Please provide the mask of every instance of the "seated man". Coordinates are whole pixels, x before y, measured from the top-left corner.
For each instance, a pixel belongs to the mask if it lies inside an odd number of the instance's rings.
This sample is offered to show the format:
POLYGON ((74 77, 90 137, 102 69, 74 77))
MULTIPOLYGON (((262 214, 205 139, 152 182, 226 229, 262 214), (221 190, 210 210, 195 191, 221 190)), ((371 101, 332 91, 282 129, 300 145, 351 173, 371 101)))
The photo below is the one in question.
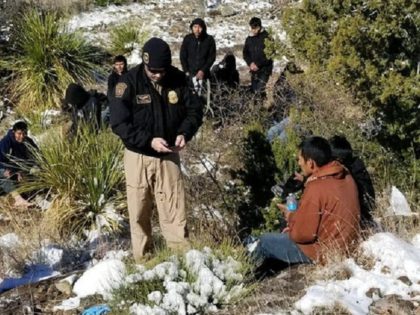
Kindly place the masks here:
MULTIPOLYGON (((308 177, 297 211, 285 213, 289 226, 281 233, 270 233, 262 236, 254 252, 256 258, 260 262, 270 258, 288 264, 317 262, 325 259, 328 254, 338 251, 345 252, 358 236, 360 211, 357 188, 353 179, 346 169, 339 163, 333 160, 330 146, 327 140, 320 137, 311 137, 304 140, 299 147, 299 157, 298 162, 303 172, 303 175, 308 177)), ((282 204, 279 208, 285 208, 282 204)))
POLYGON ((22 172, 16 162, 22 163, 24 162, 33 163, 31 150, 37 149, 37 147, 32 139, 27 136, 27 123, 20 121, 15 123, 12 128, 0 142, 0 188, 6 193, 11 193, 15 200, 15 206, 27 207, 31 205, 28 201, 23 198, 20 194, 16 192, 16 182, 20 182, 22 179, 22 172))
POLYGON ((363 162, 359 157, 353 155, 353 150, 351 145, 345 137, 337 135, 328 140, 331 146, 333 158, 337 160, 341 163, 348 169, 355 181, 358 189, 361 214, 361 224, 362 228, 371 227, 375 227, 372 215, 372 211, 375 206, 375 192, 371 178, 363 162))

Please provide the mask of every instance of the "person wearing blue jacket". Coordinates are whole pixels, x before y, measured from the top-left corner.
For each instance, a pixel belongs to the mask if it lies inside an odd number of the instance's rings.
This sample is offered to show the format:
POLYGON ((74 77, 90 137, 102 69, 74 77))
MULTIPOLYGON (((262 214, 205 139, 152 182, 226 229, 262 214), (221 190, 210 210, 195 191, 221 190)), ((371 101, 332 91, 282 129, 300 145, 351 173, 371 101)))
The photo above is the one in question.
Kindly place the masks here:
POLYGON ((23 207, 27 207, 31 205, 28 201, 23 198, 16 190, 16 183, 22 181, 22 171, 18 164, 23 163, 33 163, 33 150, 37 150, 37 146, 31 138, 27 136, 28 125, 23 121, 19 121, 14 124, 12 128, 7 133, 0 142, 0 188, 6 193, 11 193, 15 200, 15 206, 23 207))

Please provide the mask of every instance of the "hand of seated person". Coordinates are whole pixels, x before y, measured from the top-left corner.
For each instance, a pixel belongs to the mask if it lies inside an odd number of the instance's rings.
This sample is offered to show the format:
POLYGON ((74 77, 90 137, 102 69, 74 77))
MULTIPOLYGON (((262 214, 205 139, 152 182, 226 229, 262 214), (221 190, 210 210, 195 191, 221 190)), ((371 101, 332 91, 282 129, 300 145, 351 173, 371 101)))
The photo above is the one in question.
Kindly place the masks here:
POLYGON ((290 227, 288 226, 286 226, 282 231, 282 233, 286 233, 290 231, 290 227))
POLYGON ((291 213, 292 212, 288 211, 287 206, 284 204, 279 203, 278 205, 277 203, 277 207, 282 211, 284 217, 287 222, 289 221, 289 217, 291 213))
POLYGON ((295 176, 294 178, 295 180, 303 182, 304 180, 304 176, 301 174, 297 172, 295 172, 295 176))
POLYGON ((8 169, 6 169, 3 174, 5 176, 3 177, 9 178, 13 175, 12 174, 10 170, 8 169))

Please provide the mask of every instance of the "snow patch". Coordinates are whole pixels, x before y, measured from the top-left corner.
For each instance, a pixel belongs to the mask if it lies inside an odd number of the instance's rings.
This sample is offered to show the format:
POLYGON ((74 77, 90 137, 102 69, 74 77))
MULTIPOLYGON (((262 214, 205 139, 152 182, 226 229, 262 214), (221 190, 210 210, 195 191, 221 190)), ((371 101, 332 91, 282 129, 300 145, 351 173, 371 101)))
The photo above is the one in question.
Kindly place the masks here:
POLYGON ((0 248, 6 249, 10 249, 17 248, 19 245, 20 247, 20 240, 16 233, 9 233, 0 237, 0 248))
POLYGON ((348 259, 343 263, 351 272, 352 276, 348 280, 332 281, 321 281, 307 289, 305 296, 300 299, 295 305, 297 309, 305 314, 310 314, 314 308, 324 306, 331 307, 336 303, 340 304, 346 308, 352 314, 368 314, 370 304, 380 297, 374 294, 370 297, 365 294, 372 288, 377 288, 382 296, 394 294, 401 296, 403 299, 420 301, 420 296, 413 298, 409 294, 420 290, 420 248, 414 246, 398 238, 394 235, 390 233, 377 233, 361 244, 362 250, 368 255, 374 258, 376 262, 372 270, 365 270, 352 259, 348 259), (398 279, 404 276, 409 278, 411 285, 398 279))
POLYGON ((85 272, 76 282, 73 288, 73 292, 80 298, 82 298, 91 295, 98 294, 102 295, 106 299, 111 298, 111 292, 122 284, 125 276, 126 270, 124 263, 121 260, 113 259, 102 261, 85 272))

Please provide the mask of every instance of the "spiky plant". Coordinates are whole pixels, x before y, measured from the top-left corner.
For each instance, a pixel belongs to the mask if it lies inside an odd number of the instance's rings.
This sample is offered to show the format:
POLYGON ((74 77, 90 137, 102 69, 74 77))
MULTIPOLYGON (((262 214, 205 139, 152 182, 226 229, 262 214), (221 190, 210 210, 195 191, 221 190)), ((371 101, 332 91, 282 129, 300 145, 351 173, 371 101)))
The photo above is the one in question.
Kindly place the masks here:
POLYGON ((34 176, 29 176, 21 189, 25 191, 49 191, 51 195, 56 196, 53 205, 47 213, 51 220, 61 228, 61 232, 79 232, 86 228, 96 227, 97 221, 101 220, 110 229, 117 228, 118 219, 106 209, 106 205, 112 202, 119 205, 122 200, 121 187, 124 177, 122 166, 122 143, 108 130, 103 130, 99 133, 92 133, 88 127, 81 127, 75 139, 69 141, 58 135, 52 135, 44 142, 39 151, 34 152, 35 161, 39 169, 34 176))
POLYGON ((140 48, 144 43, 148 36, 148 32, 144 30, 136 24, 131 22, 114 27, 110 32, 110 52, 114 55, 121 55, 132 52, 136 48, 140 48))
POLYGON ((77 81, 87 84, 93 82, 94 74, 102 71, 100 64, 105 54, 89 44, 78 34, 67 32, 62 26, 60 15, 56 12, 41 12, 34 9, 29 9, 21 14, 17 21, 12 39, 14 52, 0 62, 0 66, 12 70, 12 80, 9 87, 14 101, 21 107, 32 109, 58 106, 64 91, 69 83, 77 81))

